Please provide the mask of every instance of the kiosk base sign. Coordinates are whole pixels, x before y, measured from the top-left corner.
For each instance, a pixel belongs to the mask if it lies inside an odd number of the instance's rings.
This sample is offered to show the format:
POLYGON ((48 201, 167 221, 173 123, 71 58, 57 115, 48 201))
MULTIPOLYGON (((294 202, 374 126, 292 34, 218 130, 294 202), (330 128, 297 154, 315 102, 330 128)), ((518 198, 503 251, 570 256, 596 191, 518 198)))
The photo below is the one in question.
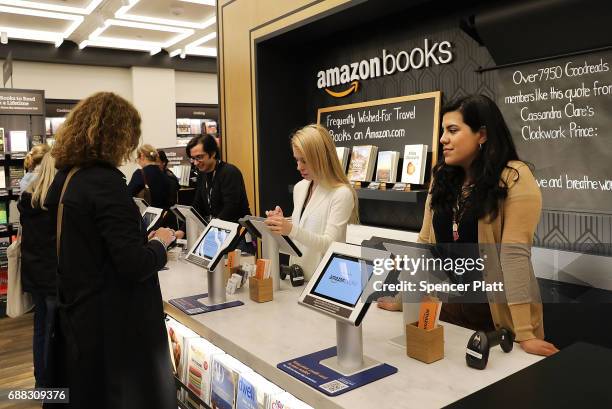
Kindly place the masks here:
POLYGON ((380 364, 349 376, 339 373, 322 364, 321 361, 337 356, 336 346, 330 348, 277 364, 278 368, 295 378, 329 396, 337 396, 370 383, 391 375, 397 372, 397 368, 391 366, 387 364, 380 364))
POLYGON ((173 299, 169 300, 169 303, 173 305, 188 315, 194 315, 216 311, 239 306, 244 305, 244 303, 240 301, 230 301, 220 304, 212 305, 208 305, 200 301, 201 300, 208 297, 208 293, 204 293, 191 296, 173 299))

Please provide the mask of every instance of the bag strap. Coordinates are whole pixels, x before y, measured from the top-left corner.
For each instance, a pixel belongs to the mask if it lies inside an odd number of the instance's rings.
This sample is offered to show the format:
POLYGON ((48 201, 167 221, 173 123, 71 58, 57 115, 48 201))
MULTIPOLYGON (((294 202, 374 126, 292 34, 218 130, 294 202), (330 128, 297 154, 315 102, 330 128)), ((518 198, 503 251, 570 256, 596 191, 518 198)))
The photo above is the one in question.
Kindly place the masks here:
POLYGON ((58 261, 59 263, 59 259, 62 227, 63 211, 64 208, 63 203, 63 198, 67 187, 72 177, 80 168, 75 166, 69 172, 64 182, 62 189, 58 206, 56 233, 56 249, 58 261))
POLYGON ((145 188, 149 188, 147 181, 145 171, 144 173, 144 169, 141 168, 140 170, 142 174, 143 179, 145 187, 145 188))

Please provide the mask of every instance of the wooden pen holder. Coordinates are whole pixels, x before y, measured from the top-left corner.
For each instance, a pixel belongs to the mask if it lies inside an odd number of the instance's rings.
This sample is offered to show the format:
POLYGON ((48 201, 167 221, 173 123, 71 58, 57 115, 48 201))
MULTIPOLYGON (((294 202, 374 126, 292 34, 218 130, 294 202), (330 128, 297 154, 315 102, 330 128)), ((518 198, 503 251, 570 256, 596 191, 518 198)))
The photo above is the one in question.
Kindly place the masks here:
POLYGON ((408 356, 428 364, 444 358, 444 330, 442 325, 429 330, 425 330, 417 327, 417 321, 406 326, 406 351, 408 356))
POLYGON ((254 277, 249 277, 249 291, 250 299, 256 302, 261 303, 271 301, 273 300, 273 282, 271 277, 266 279, 258 279, 254 277))

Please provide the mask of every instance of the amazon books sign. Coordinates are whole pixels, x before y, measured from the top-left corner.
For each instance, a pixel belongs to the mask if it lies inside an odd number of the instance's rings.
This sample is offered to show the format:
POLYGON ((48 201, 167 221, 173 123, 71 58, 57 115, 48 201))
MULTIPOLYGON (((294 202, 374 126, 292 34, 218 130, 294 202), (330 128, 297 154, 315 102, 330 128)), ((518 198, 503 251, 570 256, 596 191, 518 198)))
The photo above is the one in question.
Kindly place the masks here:
POLYGON ((426 68, 437 65, 450 63, 454 57, 451 51, 452 44, 448 41, 432 42, 425 38, 423 47, 416 47, 409 51, 404 50, 395 54, 383 49, 382 56, 377 56, 369 59, 342 65, 318 71, 317 76, 317 87, 326 91, 330 95, 336 97, 343 97, 357 91, 360 80, 366 80, 409 70, 426 68), (349 84, 348 88, 342 91, 331 91, 330 87, 349 84))

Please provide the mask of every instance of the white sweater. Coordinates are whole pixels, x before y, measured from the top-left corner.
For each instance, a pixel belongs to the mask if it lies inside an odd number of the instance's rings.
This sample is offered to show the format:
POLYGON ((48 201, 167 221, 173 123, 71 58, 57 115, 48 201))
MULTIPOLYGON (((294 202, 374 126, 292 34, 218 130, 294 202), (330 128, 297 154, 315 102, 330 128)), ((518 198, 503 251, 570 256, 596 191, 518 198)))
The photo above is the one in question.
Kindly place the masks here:
POLYGON ((292 216, 293 227, 288 237, 295 241, 302 253, 302 257, 291 257, 290 263, 300 265, 304 271, 306 281, 310 279, 331 243, 335 241, 345 242, 347 225, 351 216, 354 205, 353 195, 350 188, 345 186, 329 189, 317 184, 301 218, 300 215, 311 181, 303 180, 295 185, 293 193, 293 200, 294 206, 292 216))

